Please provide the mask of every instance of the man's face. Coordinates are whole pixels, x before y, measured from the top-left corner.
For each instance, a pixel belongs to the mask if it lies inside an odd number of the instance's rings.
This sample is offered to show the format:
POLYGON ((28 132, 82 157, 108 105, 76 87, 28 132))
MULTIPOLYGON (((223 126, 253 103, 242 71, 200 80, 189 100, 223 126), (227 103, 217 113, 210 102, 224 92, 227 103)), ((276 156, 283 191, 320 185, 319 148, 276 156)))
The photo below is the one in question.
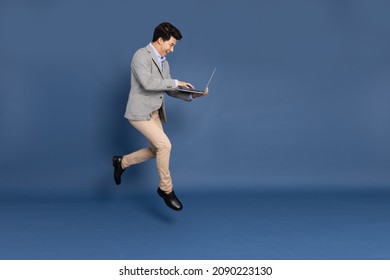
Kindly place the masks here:
POLYGON ((172 35, 168 41, 163 41, 163 39, 161 38, 158 39, 158 43, 159 49, 158 51, 161 56, 164 57, 168 55, 169 53, 174 51, 174 48, 177 42, 177 41, 172 35))

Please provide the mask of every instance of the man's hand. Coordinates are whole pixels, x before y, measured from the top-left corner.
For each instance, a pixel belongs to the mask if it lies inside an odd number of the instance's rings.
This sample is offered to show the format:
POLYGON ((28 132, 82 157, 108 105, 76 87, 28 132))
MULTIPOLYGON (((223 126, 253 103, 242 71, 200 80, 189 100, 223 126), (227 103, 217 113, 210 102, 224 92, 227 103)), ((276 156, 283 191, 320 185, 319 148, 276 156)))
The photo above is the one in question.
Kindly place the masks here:
POLYGON ((206 88, 204 92, 202 94, 198 93, 193 93, 192 96, 194 98, 203 97, 207 95, 208 95, 208 88, 206 88))
POLYGON ((194 86, 190 83, 182 81, 178 81, 178 86, 185 87, 192 89, 194 89, 194 86))

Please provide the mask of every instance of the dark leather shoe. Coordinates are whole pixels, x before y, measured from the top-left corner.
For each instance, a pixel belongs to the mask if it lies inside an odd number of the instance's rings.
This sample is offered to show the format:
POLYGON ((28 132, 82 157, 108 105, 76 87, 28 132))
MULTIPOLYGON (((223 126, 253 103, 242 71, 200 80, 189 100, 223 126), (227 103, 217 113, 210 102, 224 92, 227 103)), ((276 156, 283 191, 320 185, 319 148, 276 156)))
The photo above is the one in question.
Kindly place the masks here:
POLYGON ((126 170, 121 167, 122 158, 124 157, 120 156, 113 156, 112 160, 114 168, 114 178, 115 182, 117 185, 121 184, 121 177, 122 173, 126 170))
POLYGON ((183 206, 176 196, 173 190, 171 193, 167 194, 159 188, 158 187, 157 192, 159 195, 159 196, 163 198, 166 205, 172 209, 178 211, 183 209, 183 206))

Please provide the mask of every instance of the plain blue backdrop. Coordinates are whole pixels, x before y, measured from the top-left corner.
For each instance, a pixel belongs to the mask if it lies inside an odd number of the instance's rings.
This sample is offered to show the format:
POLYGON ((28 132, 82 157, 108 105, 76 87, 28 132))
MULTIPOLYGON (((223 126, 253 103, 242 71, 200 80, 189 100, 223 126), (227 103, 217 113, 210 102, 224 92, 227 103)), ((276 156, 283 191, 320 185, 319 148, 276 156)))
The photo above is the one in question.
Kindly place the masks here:
MULTIPOLYGON (((173 145, 171 168, 175 188, 182 192, 236 191, 299 190, 321 191, 330 189, 348 191, 387 188, 390 184, 390 93, 390 18, 388 14, 390 2, 378 0, 338 1, 323 0, 275 1, 127 1, 123 0, 5 1, 0 2, 0 189, 3 199, 27 196, 32 200, 47 196, 52 197, 89 196, 104 200, 124 195, 115 189, 112 177, 111 155, 129 153, 146 145, 145 139, 134 130, 123 117, 130 85, 130 63, 133 53, 150 42, 154 27, 163 21, 170 21, 181 30, 183 37, 169 57, 172 77, 191 82, 198 87, 204 86, 213 68, 217 68, 208 96, 189 103, 166 97, 168 120, 165 129, 173 145)), ((124 174, 122 190, 155 192, 159 180, 152 161, 130 169, 124 174)))
MULTIPOLYGON (((24 191, 73 192, 94 190, 105 177, 111 155, 127 153, 144 146, 144 141, 123 117, 129 89, 129 64, 135 50, 149 43, 154 27, 162 21, 170 21, 180 28, 184 37, 169 58, 173 77, 190 81, 199 87, 204 85, 213 68, 218 68, 210 89, 210 95, 189 104, 168 98, 167 104, 169 122, 165 129, 173 142, 172 171, 175 184, 183 188, 218 186, 231 187, 242 186, 325 186, 388 185, 390 181, 390 128, 389 124, 390 50, 390 19, 387 13, 390 5, 385 1, 246 1, 227 3, 200 1, 185 4, 181 2, 98 1, 1 1, 1 82, 1 189, 24 191)), ((139 176, 135 184, 156 185, 157 177, 139 176)), ((148 174, 156 167, 152 164, 138 169, 136 173, 148 174)))

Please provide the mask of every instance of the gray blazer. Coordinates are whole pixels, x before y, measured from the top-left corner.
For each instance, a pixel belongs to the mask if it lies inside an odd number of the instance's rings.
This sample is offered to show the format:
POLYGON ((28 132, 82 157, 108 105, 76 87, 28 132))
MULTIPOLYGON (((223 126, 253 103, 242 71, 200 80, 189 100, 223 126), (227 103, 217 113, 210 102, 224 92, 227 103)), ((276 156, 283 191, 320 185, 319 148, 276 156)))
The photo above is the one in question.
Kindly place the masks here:
POLYGON ((159 110, 160 112, 160 119, 166 123, 167 119, 164 104, 164 93, 176 98, 179 98, 188 101, 192 100, 188 94, 175 90, 175 81, 171 78, 170 73, 169 64, 167 60, 163 61, 163 69, 160 68, 159 62, 150 45, 147 46, 138 50, 134 55, 131 64, 131 86, 125 114, 125 118, 132 120, 150 120, 152 111, 159 110))

